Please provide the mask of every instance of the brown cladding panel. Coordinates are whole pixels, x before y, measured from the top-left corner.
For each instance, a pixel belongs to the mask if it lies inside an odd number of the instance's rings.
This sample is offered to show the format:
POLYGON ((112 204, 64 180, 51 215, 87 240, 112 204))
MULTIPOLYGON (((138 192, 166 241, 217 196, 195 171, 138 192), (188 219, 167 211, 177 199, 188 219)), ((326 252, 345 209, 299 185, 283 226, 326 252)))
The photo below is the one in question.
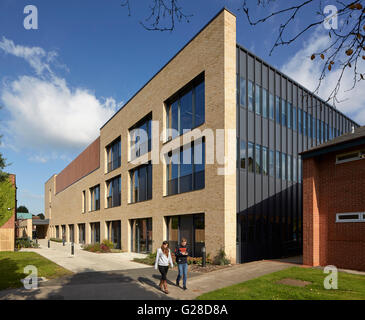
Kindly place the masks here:
POLYGON ((93 171, 100 167, 100 136, 95 141, 88 146, 84 151, 63 170, 57 175, 56 180, 56 194, 62 191, 72 184, 88 174, 93 171))

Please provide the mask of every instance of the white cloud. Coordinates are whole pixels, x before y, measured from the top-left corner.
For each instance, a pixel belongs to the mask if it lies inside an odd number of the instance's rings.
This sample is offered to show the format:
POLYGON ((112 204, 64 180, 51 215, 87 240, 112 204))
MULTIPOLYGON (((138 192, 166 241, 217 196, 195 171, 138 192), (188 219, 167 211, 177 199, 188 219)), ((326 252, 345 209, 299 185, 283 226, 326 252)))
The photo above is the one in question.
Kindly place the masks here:
POLYGON ((40 75, 46 71, 52 73, 50 66, 50 63, 52 63, 57 55, 55 51, 46 52, 45 50, 39 47, 28 47, 20 45, 15 45, 13 41, 3 37, 0 43, 0 47, 5 53, 13 55, 17 57, 25 59, 31 66, 35 70, 38 75, 40 75))
MULTIPOLYGON (((316 89, 323 66, 322 61, 318 56, 313 62, 310 58, 311 54, 318 52, 327 47, 331 39, 318 28, 309 39, 303 43, 302 48, 281 67, 282 72, 288 75, 305 87, 312 91, 316 89)), ((365 96, 363 93, 365 89, 365 82, 358 82, 354 90, 348 91, 353 86, 353 70, 349 69, 344 74, 341 84, 341 88, 339 92, 338 97, 342 102, 335 104, 338 109, 356 121, 361 125, 365 125, 365 96)), ((330 94, 335 87, 340 74, 340 68, 335 67, 327 75, 323 81, 318 95, 326 101, 330 94)), ((361 71, 365 72, 365 63, 361 58, 357 68, 361 71)))
POLYGON ((16 79, 3 84, 0 96, 0 100, 10 115, 10 120, 5 121, 5 130, 8 138, 12 137, 12 144, 22 148, 28 148, 39 154, 30 156, 29 160, 43 163, 55 157, 48 155, 53 151, 61 151, 59 157, 65 159, 64 152, 71 151, 85 147, 99 135, 99 129, 115 112, 120 105, 113 98, 99 99, 90 91, 84 88, 72 88, 68 85, 66 80, 57 76, 52 71, 50 65, 57 53, 47 52, 38 47, 27 47, 16 45, 10 40, 3 38, 0 47, 3 51, 26 60, 36 72, 36 76, 21 75, 16 79))

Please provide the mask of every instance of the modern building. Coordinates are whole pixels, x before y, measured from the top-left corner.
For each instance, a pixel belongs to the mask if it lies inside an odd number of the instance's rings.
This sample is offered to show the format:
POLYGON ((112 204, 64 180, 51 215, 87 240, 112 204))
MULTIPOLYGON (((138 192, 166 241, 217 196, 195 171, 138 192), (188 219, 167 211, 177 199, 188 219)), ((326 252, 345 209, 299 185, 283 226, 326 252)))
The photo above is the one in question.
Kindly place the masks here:
POLYGON ((361 127, 354 130, 354 132, 345 134, 321 145, 310 149, 302 153, 303 163, 303 231, 303 263, 312 266, 319 266, 333 265, 339 268, 365 270, 365 127, 361 127))
POLYGON ((184 236, 192 246, 193 255, 199 256, 204 245, 212 258, 222 248, 234 263, 299 253, 302 248, 302 162, 298 153, 348 132, 357 124, 310 92, 236 43, 236 17, 224 8, 121 108, 100 130, 100 136, 61 172, 51 177, 45 184, 45 215, 50 221, 49 236, 89 243, 109 238, 125 251, 148 252, 154 250, 167 238, 172 247, 184 236))
MULTIPOLYGON (((14 251, 15 245, 15 222, 17 202, 16 193, 16 176, 13 174, 8 174, 9 181, 14 189, 15 190, 14 195, 14 199, 12 194, 10 198, 6 196, 0 200, 5 198, 7 203, 0 203, 0 210, 7 211, 1 214, 0 227, 0 251, 14 251)), ((10 187, 6 187, 0 191, 8 189, 10 187)), ((6 182, 0 182, 1 184, 6 182)))
POLYGON ((48 230, 49 224, 49 219, 42 219, 38 216, 34 215, 30 213, 17 213, 16 228, 16 237, 21 238, 39 239, 43 239, 47 237, 48 230))

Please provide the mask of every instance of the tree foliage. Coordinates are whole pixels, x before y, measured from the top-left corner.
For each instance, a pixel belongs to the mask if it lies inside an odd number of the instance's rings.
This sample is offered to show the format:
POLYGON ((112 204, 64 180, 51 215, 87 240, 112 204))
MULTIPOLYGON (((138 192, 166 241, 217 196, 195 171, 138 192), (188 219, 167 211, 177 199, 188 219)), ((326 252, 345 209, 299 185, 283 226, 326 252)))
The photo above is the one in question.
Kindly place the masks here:
POLYGON ((10 218, 13 214, 13 212, 15 205, 15 190, 9 180, 5 180, 0 182, 0 227, 6 223, 10 218))
POLYGON ((29 211, 27 207, 23 205, 22 205, 17 208, 17 212, 22 213, 29 213, 29 211))
MULTIPOLYGON (((331 28, 328 32, 329 42, 328 46, 319 52, 314 52, 308 59, 314 60, 318 57, 322 62, 322 67, 317 86, 313 92, 317 94, 326 75, 335 69, 340 70, 337 82, 328 96, 326 102, 330 101, 335 105, 339 101, 339 93, 344 74, 348 70, 353 72, 353 80, 351 91, 361 81, 365 80, 365 72, 360 65, 361 60, 365 60, 365 0, 336 0, 332 3, 337 7, 338 29, 331 28)), ((241 11, 251 26, 256 26, 267 22, 275 17, 279 17, 280 23, 277 37, 271 49, 270 54, 278 47, 290 45, 309 32, 313 31, 322 24, 329 21, 331 17, 324 14, 324 7, 330 3, 319 0, 299 0, 295 1, 279 0, 242 0, 242 4, 237 10, 241 11), (295 24, 299 21, 306 21, 300 30, 296 30, 295 24), (254 17, 261 12, 270 12, 262 17, 254 17), (313 13, 304 16, 306 10, 313 13), (266 10, 257 10, 262 8, 266 10)), ((176 22, 189 22, 190 15, 185 13, 178 0, 150 0, 150 15, 141 24, 146 30, 155 31, 171 31, 175 28, 176 22)), ((131 0, 123 0, 122 6, 128 8, 129 15, 131 15, 131 0)))

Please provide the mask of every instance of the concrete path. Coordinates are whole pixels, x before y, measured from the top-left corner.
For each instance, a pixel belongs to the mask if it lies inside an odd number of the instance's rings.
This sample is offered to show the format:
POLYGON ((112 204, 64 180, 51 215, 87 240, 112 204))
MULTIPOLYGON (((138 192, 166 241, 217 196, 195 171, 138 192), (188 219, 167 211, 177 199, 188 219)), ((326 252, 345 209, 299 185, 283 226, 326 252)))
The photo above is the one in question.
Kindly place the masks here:
POLYGON ((128 300, 132 299, 143 300, 193 299, 204 293, 248 280, 273 272, 285 269, 294 265, 293 264, 274 261, 257 261, 249 263, 237 265, 229 268, 208 273, 198 273, 190 272, 188 275, 188 290, 184 291, 174 285, 177 274, 176 268, 168 272, 168 282, 170 294, 166 295, 160 291, 158 285, 160 277, 158 271, 150 267, 131 269, 119 271, 89 272, 78 273, 73 275, 56 279, 41 283, 38 289, 29 290, 21 289, 16 289, 0 291, 0 300, 5 299, 65 299, 70 300, 87 299, 98 300, 107 299, 128 300))
POLYGON ((22 249, 22 251, 30 251, 35 252, 71 271, 76 273, 85 272, 102 271, 123 270, 143 268, 146 268, 146 265, 138 263, 132 261, 134 257, 145 257, 145 254, 131 253, 105 253, 99 254, 85 251, 81 249, 80 245, 75 244, 75 253, 72 257, 71 252, 71 243, 66 243, 64 247, 61 243, 50 241, 50 247, 49 249, 47 240, 39 240, 40 248, 34 249, 22 249))

